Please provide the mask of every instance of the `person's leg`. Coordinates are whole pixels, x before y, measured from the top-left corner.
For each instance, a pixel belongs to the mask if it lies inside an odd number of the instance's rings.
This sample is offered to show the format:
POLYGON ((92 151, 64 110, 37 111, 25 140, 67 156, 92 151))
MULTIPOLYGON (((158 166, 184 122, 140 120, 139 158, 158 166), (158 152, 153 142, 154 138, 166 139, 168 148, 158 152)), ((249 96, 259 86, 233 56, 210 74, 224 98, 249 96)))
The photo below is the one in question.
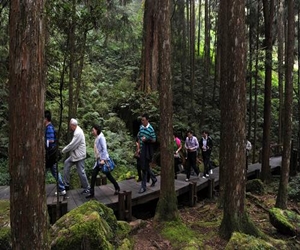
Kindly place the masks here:
POLYGON ((142 175, 141 188, 140 192, 144 191, 146 190, 146 186, 148 171, 144 169, 142 169, 142 175))
POLYGON ((137 160, 137 166, 136 164, 138 175, 138 181, 141 181, 142 180, 142 176, 141 165, 139 157, 137 160))
POLYGON ((83 159, 81 160, 80 160, 76 162, 77 172, 79 176, 81 182, 81 186, 85 189, 83 190, 87 190, 89 189, 89 185, 85 171, 84 166, 85 160, 83 159))
POLYGON ((61 192, 65 190, 65 186, 64 184, 60 173, 59 172, 57 177, 57 164, 55 164, 50 168, 52 176, 54 177, 56 181, 58 181, 58 187, 60 192, 61 192), (57 178, 58 176, 58 179, 57 178))
POLYGON ((189 180, 190 179, 191 167, 191 155, 189 151, 187 159, 186 172, 186 179, 189 180))
POLYGON ((155 184, 157 181, 157 179, 155 175, 149 166, 148 170, 148 174, 150 177, 152 181, 151 186, 151 187, 155 186, 155 184))
POLYGON ((117 182, 112 175, 111 172, 109 172, 105 173, 105 174, 107 178, 114 186, 116 193, 120 191, 120 188, 117 182))
POLYGON ((63 174, 64 179, 64 183, 66 188, 69 188, 70 178, 70 170, 72 166, 74 163, 72 162, 70 157, 69 157, 65 160, 64 165, 64 171, 63 169, 64 175, 63 174))
POLYGON ((197 166, 197 152, 191 152, 191 166, 198 177, 199 177, 199 170, 197 166))
POLYGON ((179 164, 179 158, 178 157, 174 157, 174 169, 175 179, 177 179, 177 174, 179 171, 179 166, 178 168, 179 164))
POLYGON ((95 166, 92 173, 91 184, 90 191, 90 195, 89 195, 85 198, 90 198, 94 196, 94 189, 96 181, 96 179, 100 169, 99 168, 97 165, 96 168, 95 166))

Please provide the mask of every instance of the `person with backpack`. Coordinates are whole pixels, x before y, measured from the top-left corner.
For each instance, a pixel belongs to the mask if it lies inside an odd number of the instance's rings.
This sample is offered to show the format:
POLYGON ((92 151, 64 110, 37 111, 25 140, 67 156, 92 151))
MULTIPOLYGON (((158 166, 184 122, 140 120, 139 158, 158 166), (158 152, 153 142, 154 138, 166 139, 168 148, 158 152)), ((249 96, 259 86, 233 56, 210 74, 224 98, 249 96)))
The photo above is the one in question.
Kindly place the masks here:
POLYGON ((52 117, 51 116, 51 112, 47 109, 44 113, 45 135, 45 141, 46 161, 45 159, 46 167, 46 171, 50 170, 53 177, 58 181, 59 193, 61 195, 66 195, 66 190, 60 173, 57 173, 58 170, 57 161, 58 148, 56 134, 55 129, 51 121, 52 117))

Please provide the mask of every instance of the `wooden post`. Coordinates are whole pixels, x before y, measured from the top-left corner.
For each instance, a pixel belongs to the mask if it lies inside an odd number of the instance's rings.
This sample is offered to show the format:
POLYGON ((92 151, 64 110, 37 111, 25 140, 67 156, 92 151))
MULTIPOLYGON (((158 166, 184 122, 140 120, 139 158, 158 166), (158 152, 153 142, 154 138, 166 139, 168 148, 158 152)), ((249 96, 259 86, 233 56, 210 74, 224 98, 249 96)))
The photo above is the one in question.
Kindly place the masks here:
POLYGON ((98 175, 97 174, 96 181, 96 186, 100 186, 101 184, 101 177, 98 175))
POLYGON ((118 195, 118 213, 119 217, 118 215, 119 219, 118 217, 119 220, 124 220, 125 218, 125 194, 127 193, 123 192, 120 192, 118 195))
POLYGON ((118 212, 119 218, 117 219, 122 220, 131 221, 132 219, 132 192, 130 191, 122 191, 124 192, 120 192, 118 196, 118 212))
POLYGON ((125 191, 126 193, 126 201, 125 208, 126 208, 125 212, 125 216, 127 221, 131 221, 132 219, 132 191, 125 191))
POLYGON ((255 172, 255 179, 259 179, 260 177, 260 169, 256 169, 255 172))
POLYGON ((106 176, 101 176, 101 185, 106 185, 107 184, 107 180, 106 176))
POLYGON ((196 187, 197 187, 195 182, 190 182, 189 185, 189 202, 190 206, 194 206, 196 204, 197 200, 197 194, 196 187))
POLYGON ((213 198, 213 197, 214 193, 213 195, 214 189, 214 180, 215 182, 214 178, 210 178, 209 180, 208 178, 208 196, 210 199, 213 198))

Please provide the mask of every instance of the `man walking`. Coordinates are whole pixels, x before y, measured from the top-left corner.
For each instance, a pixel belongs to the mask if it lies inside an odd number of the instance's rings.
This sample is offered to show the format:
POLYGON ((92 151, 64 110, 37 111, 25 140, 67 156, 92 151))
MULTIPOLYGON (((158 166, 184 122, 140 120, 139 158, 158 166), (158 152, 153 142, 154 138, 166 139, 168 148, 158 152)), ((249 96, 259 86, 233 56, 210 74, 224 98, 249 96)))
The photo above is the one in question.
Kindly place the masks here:
POLYGON ((141 190, 140 188, 139 193, 143 193, 146 191, 146 187, 147 177, 149 175, 152 181, 151 187, 152 186, 153 187, 157 181, 157 179, 150 168, 150 163, 152 159, 153 155, 153 143, 156 142, 156 136, 155 132, 153 128, 150 124, 149 122, 149 118, 148 114, 143 114, 141 120, 142 124, 139 131, 138 136, 139 140, 140 156, 140 161, 142 173, 141 190))
POLYGON ((69 188, 70 178, 70 170, 73 165, 76 165, 78 175, 79 175, 80 180, 82 188, 84 189, 82 193, 89 193, 89 188, 90 188, 85 171, 86 146, 85 140, 85 136, 82 129, 78 126, 78 123, 76 119, 72 118, 69 123, 70 129, 74 132, 73 137, 71 141, 68 145, 63 148, 62 153, 65 153, 70 152, 70 156, 65 160, 64 165, 64 180, 66 188, 67 189, 69 188))

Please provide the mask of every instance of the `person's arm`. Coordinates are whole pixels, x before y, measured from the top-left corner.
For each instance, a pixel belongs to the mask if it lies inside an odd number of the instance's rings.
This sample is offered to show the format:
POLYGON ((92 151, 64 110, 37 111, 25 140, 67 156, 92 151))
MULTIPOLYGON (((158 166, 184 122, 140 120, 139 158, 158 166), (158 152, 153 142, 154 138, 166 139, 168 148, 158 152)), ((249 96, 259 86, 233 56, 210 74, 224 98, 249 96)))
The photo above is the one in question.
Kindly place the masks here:
POLYGON ((101 136, 98 140, 97 147, 98 153, 99 151, 100 160, 100 164, 103 165, 105 160, 108 160, 109 157, 107 149, 107 145, 106 140, 104 136, 101 136))
POLYGON ((199 144, 197 138, 195 137, 193 137, 195 144, 195 146, 189 149, 191 150, 194 151, 192 150, 197 150, 199 148, 199 144))
POLYGON ((78 133, 74 133, 73 137, 71 141, 68 145, 63 148, 62 153, 66 153, 74 150, 77 148, 79 143, 80 143, 82 136, 82 135, 78 133))
POLYGON ((176 143, 178 147, 176 151, 176 154, 180 153, 179 152, 182 148, 181 142, 180 139, 176 138, 177 139, 176 143))

